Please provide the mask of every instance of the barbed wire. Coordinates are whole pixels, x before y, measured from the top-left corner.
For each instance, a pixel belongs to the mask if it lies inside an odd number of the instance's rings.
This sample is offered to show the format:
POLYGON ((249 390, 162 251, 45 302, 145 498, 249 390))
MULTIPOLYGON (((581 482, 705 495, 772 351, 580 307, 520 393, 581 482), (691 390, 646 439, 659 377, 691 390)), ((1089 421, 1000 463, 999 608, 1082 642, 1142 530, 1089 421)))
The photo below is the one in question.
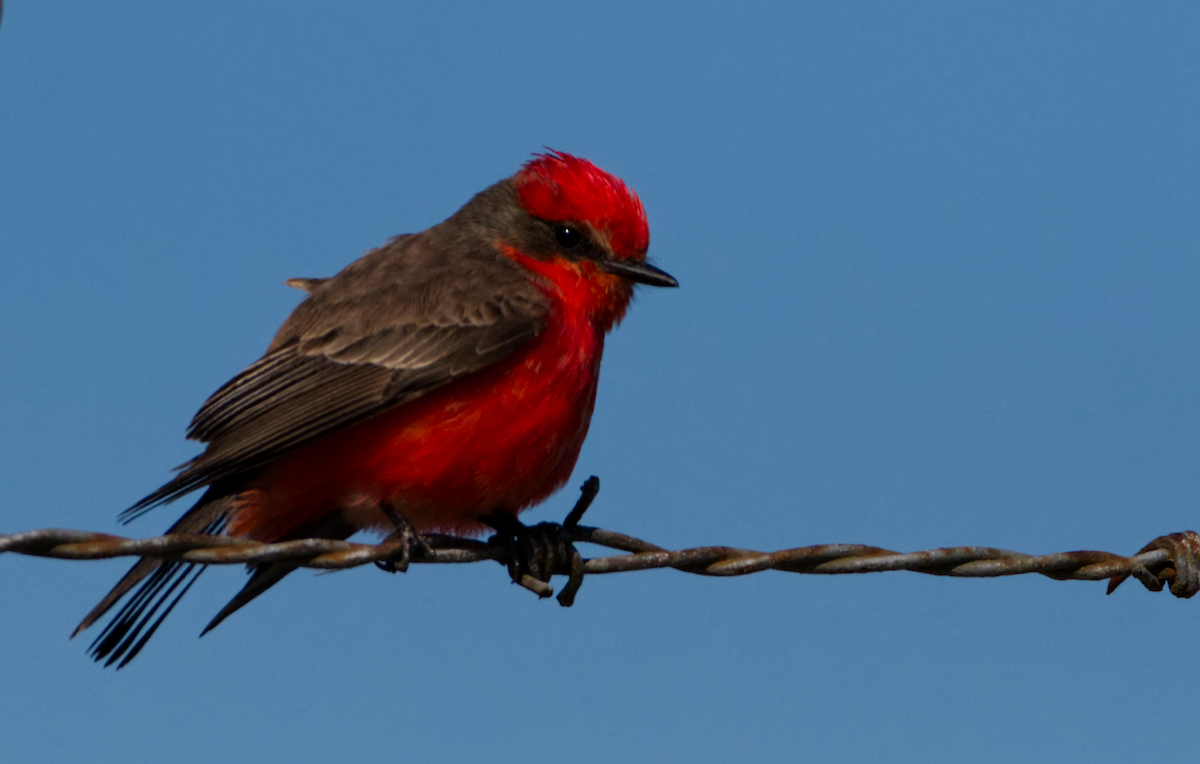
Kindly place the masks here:
POLYGON ((69 529, 44 529, 0 536, 0 552, 73 560, 90 560, 132 556, 210 565, 247 564, 287 561, 302 567, 328 570, 351 568, 373 563, 393 572, 405 570, 408 564, 460 564, 492 560, 507 565, 512 579, 544 598, 554 593, 548 582, 553 574, 570 577, 558 597, 560 604, 570 606, 584 576, 664 568, 705 576, 742 576, 767 570, 826 575, 905 571, 941 576, 980 578, 1037 573, 1056 580, 1109 580, 1109 593, 1131 576, 1153 592, 1167 587, 1177 597, 1190 598, 1200 590, 1200 534, 1190 530, 1158 537, 1132 556, 1088 550, 1036 555, 989 547, 960 546, 905 553, 859 544, 825 544, 765 552, 726 546, 707 546, 672 551, 632 536, 577 523, 599 486, 584 485, 584 497, 563 523, 543 523, 529 528, 514 522, 487 541, 440 534, 409 536, 397 534, 376 545, 321 538, 265 543, 235 537, 194 534, 172 534, 142 539, 69 529), (623 553, 584 559, 573 545, 585 542, 623 553))

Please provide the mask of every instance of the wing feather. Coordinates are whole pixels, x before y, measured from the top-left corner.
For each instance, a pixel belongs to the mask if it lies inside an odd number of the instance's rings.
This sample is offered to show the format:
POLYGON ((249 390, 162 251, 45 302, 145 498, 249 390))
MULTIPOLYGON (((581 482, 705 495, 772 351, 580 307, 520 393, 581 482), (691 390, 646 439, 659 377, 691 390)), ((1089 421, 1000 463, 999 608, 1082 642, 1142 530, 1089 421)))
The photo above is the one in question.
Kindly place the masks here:
POLYGON ((192 420, 187 437, 208 443, 206 451, 190 462, 173 479, 122 514, 126 520, 201 487, 251 474, 276 457, 332 432, 402 404, 452 380, 494 364, 542 332, 549 301, 529 282, 527 274, 489 247, 465 259, 446 260, 427 239, 437 228, 420 235, 403 237, 361 259, 331 279, 316 283, 308 299, 288 318, 266 354, 213 394, 192 420))

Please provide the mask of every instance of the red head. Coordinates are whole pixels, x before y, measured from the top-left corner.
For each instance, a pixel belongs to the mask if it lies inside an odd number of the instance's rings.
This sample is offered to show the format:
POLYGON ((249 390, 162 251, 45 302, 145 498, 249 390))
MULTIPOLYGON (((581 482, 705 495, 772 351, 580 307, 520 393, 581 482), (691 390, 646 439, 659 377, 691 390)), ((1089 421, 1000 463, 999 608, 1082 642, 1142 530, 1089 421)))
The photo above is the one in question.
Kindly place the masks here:
POLYGON ((618 178, 602 170, 587 160, 557 151, 550 151, 527 162, 515 178, 519 202, 532 216, 545 220, 587 223, 607 239, 614 256, 621 259, 644 260, 649 243, 649 231, 646 216, 639 198, 618 178))

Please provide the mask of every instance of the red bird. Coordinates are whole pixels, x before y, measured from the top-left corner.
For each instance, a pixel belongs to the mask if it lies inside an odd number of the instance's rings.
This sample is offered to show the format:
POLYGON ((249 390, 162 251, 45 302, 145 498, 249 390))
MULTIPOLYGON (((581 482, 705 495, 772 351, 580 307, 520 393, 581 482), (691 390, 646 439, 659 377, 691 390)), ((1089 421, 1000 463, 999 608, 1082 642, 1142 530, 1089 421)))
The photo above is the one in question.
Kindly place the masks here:
MULTIPOLYGON (((287 282, 309 294, 287 319, 262 357, 209 397, 191 423, 187 436, 208 444, 175 478, 122 513, 126 520, 202 487, 208 490, 169 532, 228 534, 266 542, 313 537, 344 539, 359 530, 394 531, 389 514, 397 514, 419 531, 482 532, 481 518, 497 513, 514 516, 564 486, 574 467, 592 416, 605 335, 624 317, 635 284, 677 287, 675 279, 645 261, 650 236, 642 203, 619 179, 576 156, 552 152, 532 158, 518 173, 478 194, 448 220, 417 234, 399 236, 327 279, 297 279, 287 282)), ((92 625, 137 585, 141 585, 91 646, 94 659, 128 664, 204 568, 192 564, 143 560, 85 617, 75 634, 92 625)), ((256 565, 246 586, 210 623, 205 632, 296 568, 291 562, 256 565)))

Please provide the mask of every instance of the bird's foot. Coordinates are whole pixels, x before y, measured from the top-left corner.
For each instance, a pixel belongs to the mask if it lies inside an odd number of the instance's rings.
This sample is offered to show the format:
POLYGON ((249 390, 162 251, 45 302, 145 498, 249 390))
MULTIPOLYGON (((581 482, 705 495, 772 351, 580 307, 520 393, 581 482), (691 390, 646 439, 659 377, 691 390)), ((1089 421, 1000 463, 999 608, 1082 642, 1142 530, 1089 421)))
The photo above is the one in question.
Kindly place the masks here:
POLYGON ((412 559, 431 559, 435 553, 421 534, 417 532, 413 525, 389 504, 385 504, 380 508, 397 529, 385 539, 383 543, 397 541, 401 542, 396 554, 388 559, 375 562, 376 566, 389 573, 406 572, 412 559))
POLYGON ((508 513, 496 512, 481 520, 497 531, 488 543, 506 549, 508 571, 512 580, 543 598, 554 594, 549 582, 553 574, 567 575, 569 580, 556 597, 561 606, 570 608, 583 581, 584 571, 584 560, 574 545, 571 534, 599 491, 599 479, 593 475, 582 485, 580 498, 562 523, 545 522, 532 526, 527 526, 508 513))

